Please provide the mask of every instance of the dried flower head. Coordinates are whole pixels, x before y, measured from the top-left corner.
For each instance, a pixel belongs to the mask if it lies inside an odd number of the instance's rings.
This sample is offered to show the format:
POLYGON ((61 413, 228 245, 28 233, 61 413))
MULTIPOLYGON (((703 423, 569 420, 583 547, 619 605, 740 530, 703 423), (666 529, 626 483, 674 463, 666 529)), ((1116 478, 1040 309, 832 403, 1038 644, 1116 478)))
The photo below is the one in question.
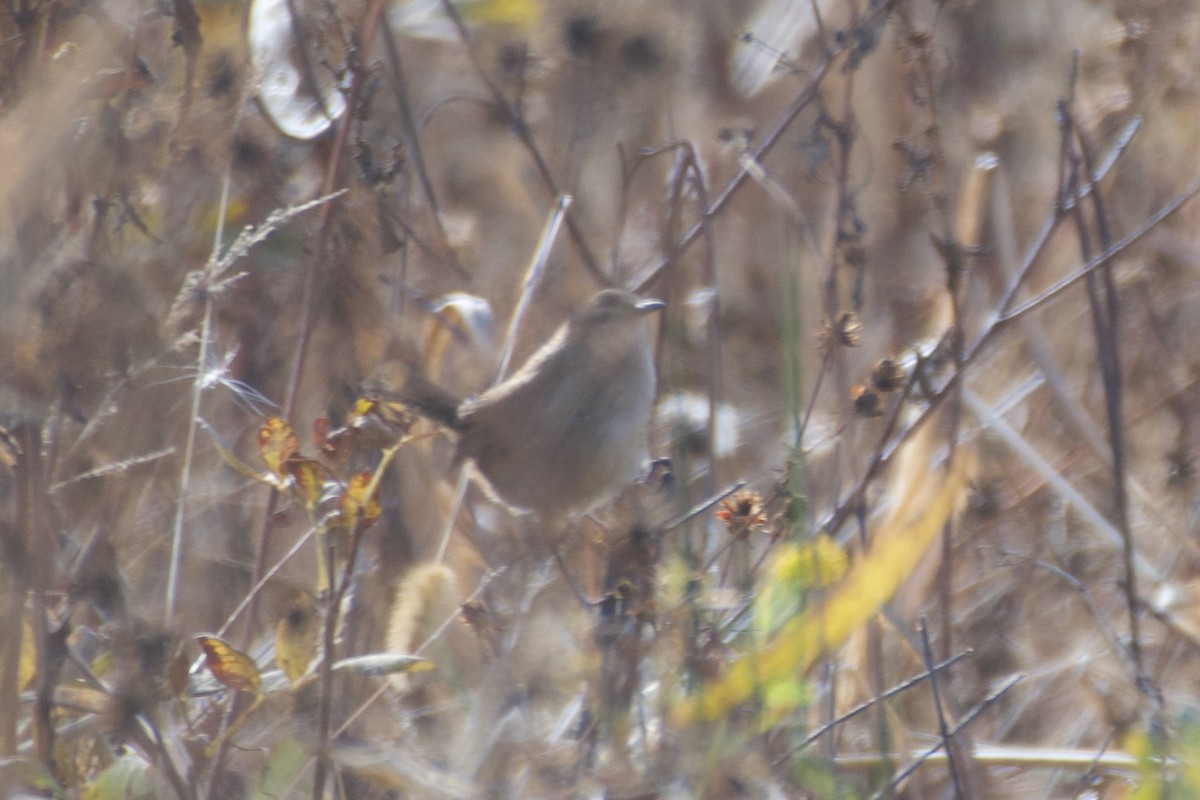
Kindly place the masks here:
POLYGON ((850 393, 855 413, 863 417, 881 417, 884 412, 884 406, 882 396, 876 389, 863 384, 859 384, 852 387, 850 393))
POLYGON ((828 347, 832 343, 845 347, 857 347, 860 343, 861 334, 863 327, 856 313, 852 311, 844 311, 839 313, 836 320, 832 321, 826 320, 823 324, 819 339, 822 348, 828 347))
POLYGON ((904 368, 891 358, 884 358, 877 363, 871 372, 871 383, 878 391, 888 393, 897 391, 903 387, 906 376, 904 368))
POLYGON ((494 616, 489 608, 483 601, 476 599, 461 604, 459 617, 460 621, 468 626, 478 634, 483 634, 500 629, 494 616))
POLYGON ((750 490, 740 490, 730 497, 722 500, 719 508, 715 513, 716 517, 727 524, 731 532, 740 534, 766 522, 766 517, 763 511, 763 499, 757 492, 750 490))
POLYGON ((967 508, 971 513, 981 518, 988 519, 993 518, 1001 511, 1003 499, 1001 482, 996 477, 986 476, 970 482, 967 508))

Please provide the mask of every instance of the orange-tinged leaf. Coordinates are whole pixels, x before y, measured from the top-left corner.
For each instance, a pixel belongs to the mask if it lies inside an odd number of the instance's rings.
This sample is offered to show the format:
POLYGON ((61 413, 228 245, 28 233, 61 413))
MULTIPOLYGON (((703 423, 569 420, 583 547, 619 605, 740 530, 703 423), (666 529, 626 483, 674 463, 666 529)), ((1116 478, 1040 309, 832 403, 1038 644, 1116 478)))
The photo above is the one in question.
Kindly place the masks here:
POLYGON ((290 682, 294 683, 306 673, 316 651, 320 630, 320 617, 312 600, 307 593, 297 592, 276 625, 275 640, 275 653, 276 663, 290 682))
MULTIPOLYGON (((876 535, 868 552, 848 573, 820 607, 805 610, 781 626, 778 633, 760 649, 734 662, 720 679, 707 686, 696 696, 685 701, 676 711, 676 721, 685 723, 698 719, 715 719, 723 716, 740 703, 762 695, 775 682, 793 680, 807 670, 821 654, 842 644, 851 633, 870 619, 894 593, 935 539, 953 512, 967 483, 966 472, 960 461, 945 477, 925 508, 911 521, 885 525, 876 535)), ((779 698, 775 695, 773 711, 787 710, 778 707, 779 698)))
POLYGON ((356 474, 351 478, 343 493, 341 504, 342 522, 349 527, 357 524, 360 518, 364 524, 372 522, 382 513, 375 492, 378 486, 373 486, 373 476, 371 472, 365 471, 356 474))
POLYGON ((290 425, 279 417, 270 417, 258 431, 258 445, 261 457, 269 470, 282 480, 284 473, 285 462, 298 451, 298 440, 290 425))
POLYGON ((261 678, 257 666, 251 657, 235 649, 223 640, 214 636, 201 635, 194 637, 204 651, 206 665, 216 679, 229 688, 236 690, 259 694, 261 686, 261 678))

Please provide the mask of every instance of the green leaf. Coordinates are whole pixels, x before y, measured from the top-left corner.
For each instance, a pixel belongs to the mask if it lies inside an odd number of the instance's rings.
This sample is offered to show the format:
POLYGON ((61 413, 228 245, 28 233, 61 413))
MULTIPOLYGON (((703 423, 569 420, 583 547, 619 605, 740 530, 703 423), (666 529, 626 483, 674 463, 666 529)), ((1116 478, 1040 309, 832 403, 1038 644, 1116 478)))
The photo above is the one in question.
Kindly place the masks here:
POLYGON ((83 800, 153 800, 157 796, 153 768, 149 763, 135 756, 126 756, 116 761, 102 772, 84 791, 83 800))

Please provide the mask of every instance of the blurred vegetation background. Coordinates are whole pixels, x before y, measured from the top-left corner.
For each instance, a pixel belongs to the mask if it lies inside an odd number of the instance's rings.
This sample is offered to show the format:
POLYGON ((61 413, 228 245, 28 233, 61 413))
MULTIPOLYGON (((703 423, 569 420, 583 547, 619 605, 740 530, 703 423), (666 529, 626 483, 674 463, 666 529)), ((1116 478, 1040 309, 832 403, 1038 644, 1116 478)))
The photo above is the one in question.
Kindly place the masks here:
POLYGON ((1200 8, 1175 0, 927 2, 923 0, 548 0, 203 2, 199 0, 10 0, 0 14, 0 789, 9 797, 1127 797, 1200 796, 1198 511, 1195 476, 1200 322, 1197 147, 1200 135, 1200 8), (671 461, 596 515, 551 530, 468 487, 460 499, 449 435, 363 393, 413 368, 464 396, 488 387, 509 344, 520 363, 588 296, 608 284, 667 300, 658 335, 659 395, 652 452, 671 461), (389 652, 428 658, 413 672, 409 661, 331 669, 335 659, 389 652), (571 203, 556 237, 543 235, 562 196, 571 203), (538 244, 551 246, 537 279, 527 280, 538 244))

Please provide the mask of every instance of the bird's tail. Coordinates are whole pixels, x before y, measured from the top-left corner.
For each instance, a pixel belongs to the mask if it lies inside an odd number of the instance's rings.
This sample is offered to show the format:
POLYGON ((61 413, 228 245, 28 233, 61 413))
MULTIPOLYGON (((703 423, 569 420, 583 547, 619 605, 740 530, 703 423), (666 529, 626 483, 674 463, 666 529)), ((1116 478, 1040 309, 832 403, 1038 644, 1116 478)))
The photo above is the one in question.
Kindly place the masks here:
POLYGON ((364 393, 369 397, 402 403, 416 413, 453 430, 461 430, 462 424, 457 412, 461 401, 453 393, 425 377, 415 366, 394 362, 364 384, 364 393))

